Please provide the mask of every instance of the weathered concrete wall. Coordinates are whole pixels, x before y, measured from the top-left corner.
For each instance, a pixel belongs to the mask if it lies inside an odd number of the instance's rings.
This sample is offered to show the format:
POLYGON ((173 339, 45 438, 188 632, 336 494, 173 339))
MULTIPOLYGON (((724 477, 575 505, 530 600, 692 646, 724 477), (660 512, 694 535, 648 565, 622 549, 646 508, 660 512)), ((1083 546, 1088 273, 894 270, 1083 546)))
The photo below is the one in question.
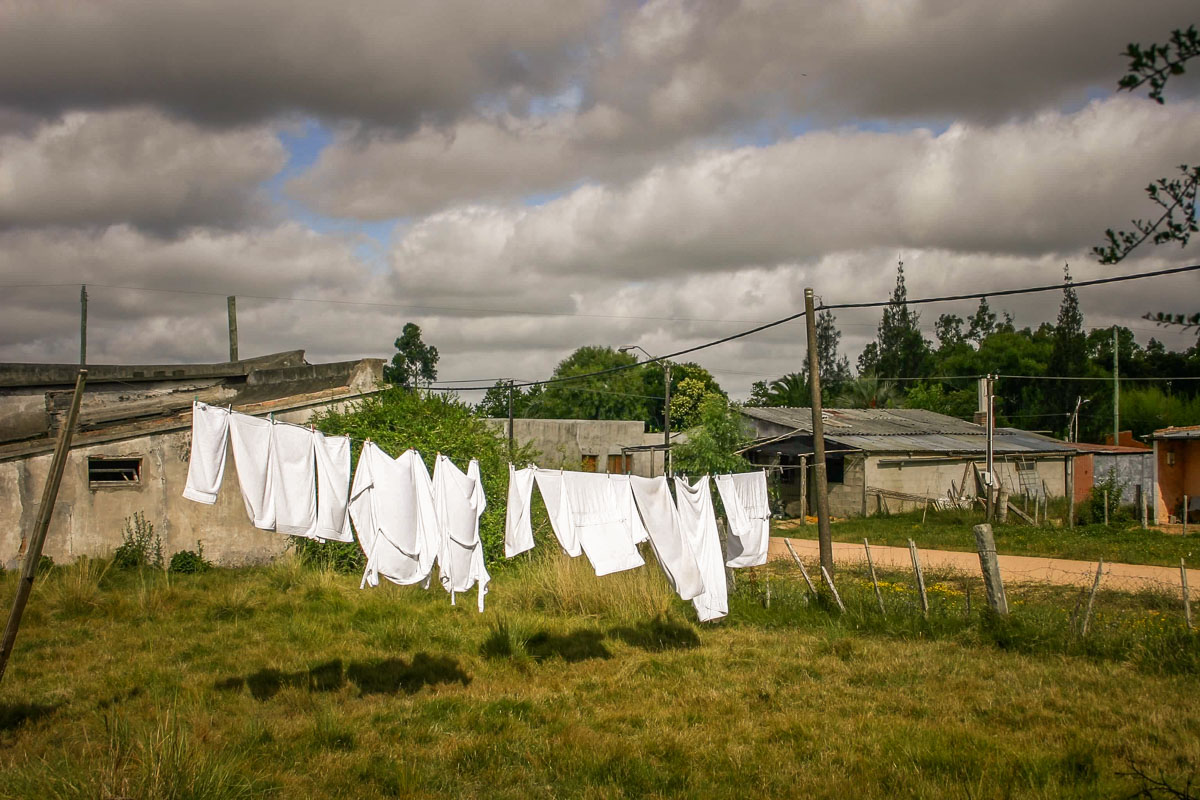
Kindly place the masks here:
POLYGON ((846 455, 842 483, 828 483, 829 506, 831 516, 839 517, 860 516, 862 512, 863 489, 867 474, 867 457, 862 455, 846 455))
MULTIPOLYGON (((945 498, 953 487, 961 490, 965 468, 967 473, 966 496, 976 496, 974 473, 966 467, 970 462, 966 459, 943 459, 924 461, 916 460, 906 461, 892 457, 870 457, 867 470, 867 485, 871 488, 900 492, 930 498, 945 498)), ((1035 473, 1039 487, 1043 481, 1051 497, 1065 497, 1067 488, 1063 457, 1043 457, 1035 461, 1035 473)), ((996 480, 1014 496, 1022 494, 1023 490, 1015 461, 995 460, 996 480)), ((922 503, 887 497, 883 502, 873 495, 868 501, 868 513, 873 514, 885 508, 892 512, 911 510, 921 507, 922 503)), ((981 471, 985 464, 980 460, 975 462, 981 471)))
POLYGON ((1149 498, 1153 481, 1153 453, 1148 450, 1143 454, 1106 454, 1098 453, 1094 455, 1094 463, 1093 482, 1106 481, 1110 473, 1115 472, 1122 489, 1121 504, 1131 505, 1137 502, 1139 485, 1149 498))
MULTIPOLYGON (((1190 500, 1200 496, 1200 440, 1155 440, 1154 452, 1157 459, 1157 483, 1154 491, 1156 522, 1166 524, 1171 517, 1178 518, 1182 511, 1182 502, 1185 494, 1190 500)), ((1191 521, 1197 513, 1192 511, 1191 521)))
MULTIPOLYGON (((576 470, 580 469, 586 456, 596 457, 596 471, 607 472, 609 456, 621 456, 623 447, 639 447, 662 442, 662 434, 647 434, 641 421, 597 420, 515 419, 513 430, 514 438, 519 445, 529 445, 540 454, 535 463, 543 468, 576 470)), ((658 452, 631 452, 633 474, 649 477, 662 474, 663 454, 658 452)), ((508 419, 487 419, 487 423, 507 436, 508 419)))
MULTIPOLYGON (((210 506, 182 498, 190 453, 190 429, 185 429, 121 441, 73 448, 66 466, 44 552, 60 564, 82 556, 107 556, 121 543, 125 519, 140 511, 163 539, 165 557, 181 550, 195 550, 198 541, 203 544, 206 557, 223 566, 267 562, 282 552, 288 538, 275 532, 258 530, 250 524, 240 492, 231 447, 228 452, 223 481, 216 504, 210 506), (88 487, 88 457, 141 458, 140 482, 126 486, 88 487)), ((17 566, 23 538, 31 529, 53 454, 47 453, 29 458, 0 462, 0 563, 7 568, 17 566)), ((306 408, 275 414, 277 420, 305 424, 317 409, 306 408)))

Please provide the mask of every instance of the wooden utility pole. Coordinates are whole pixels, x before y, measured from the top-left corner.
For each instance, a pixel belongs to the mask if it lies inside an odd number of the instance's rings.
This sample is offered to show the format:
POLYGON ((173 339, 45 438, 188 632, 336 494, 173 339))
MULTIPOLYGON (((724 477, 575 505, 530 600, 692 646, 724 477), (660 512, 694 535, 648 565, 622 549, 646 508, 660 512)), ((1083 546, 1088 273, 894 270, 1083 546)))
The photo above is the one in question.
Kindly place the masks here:
POLYGON ((1120 400, 1119 379, 1119 345, 1118 328, 1114 324, 1113 329, 1113 441, 1114 448, 1120 444, 1119 404, 1120 400))
POLYGON ((51 465, 31 535, 26 549, 20 578, 0 649, 0 680, 2 680, 14 645, 21 620, 33 586, 62 477, 65 467, 87 377, 87 369, 80 369, 78 375, 71 406, 64 424, 60 429, 51 465))
POLYGON ((994 416, 994 378, 990 373, 986 378, 986 470, 987 480, 984 487, 986 494, 986 515, 988 522, 992 519, 994 510, 993 505, 994 464, 994 444, 993 440, 995 423, 994 416))
POLYGON ((239 360, 237 320, 236 301, 236 296, 228 296, 227 300, 228 318, 229 356, 230 362, 235 362, 239 360))
POLYGON ((87 305, 88 297, 85 283, 81 288, 80 302, 81 304, 80 327, 80 357, 79 362, 81 367, 86 366, 87 360, 86 356, 87 344, 87 305))
POLYGON ((832 541, 830 527, 823 425, 814 293, 812 288, 805 288, 804 295, 810 380, 812 429, 814 454, 814 479, 820 560, 822 568, 832 573, 833 567, 832 541))

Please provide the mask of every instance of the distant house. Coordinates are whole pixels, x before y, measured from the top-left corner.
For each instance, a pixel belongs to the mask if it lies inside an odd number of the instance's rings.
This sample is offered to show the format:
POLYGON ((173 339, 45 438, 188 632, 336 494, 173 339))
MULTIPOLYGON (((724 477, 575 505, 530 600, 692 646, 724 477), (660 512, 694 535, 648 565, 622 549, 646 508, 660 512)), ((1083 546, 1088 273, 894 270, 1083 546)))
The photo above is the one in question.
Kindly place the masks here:
POLYGON ((1155 522, 1160 524, 1181 521, 1184 510, 1184 498, 1187 498, 1187 518, 1189 522, 1200 521, 1200 426, 1173 427, 1157 430, 1149 437, 1153 445, 1154 471, 1154 512, 1155 522))
POLYGON ((1143 496, 1148 499, 1152 496, 1154 455, 1149 446, 1076 443, 1071 444, 1079 452, 1075 459, 1073 487, 1076 503, 1086 499, 1096 483, 1102 483, 1111 475, 1115 475, 1122 492, 1119 503, 1139 507, 1143 496))
MULTIPOLYGON (((824 409, 823 417, 830 510, 833 516, 860 516, 918 508, 933 503, 960 503, 981 493, 986 465, 986 426, 920 409, 824 409)), ((813 441, 811 409, 786 407, 746 407, 741 410, 756 440, 745 454, 754 463, 778 469, 781 499, 789 513, 811 512, 813 441)), ((1065 497, 1074 448, 1065 442, 1017 429, 997 428, 994 432, 994 462, 997 485, 1007 488, 1011 495, 1065 497)))
MULTIPOLYGON (((522 419, 513 420, 513 439, 519 445, 527 445, 537 452, 536 465, 545 468, 633 474, 649 477, 662 474, 665 448, 662 433, 647 433, 645 422, 622 420, 522 419)), ((486 422, 505 436, 508 431, 508 419, 492 418, 486 422)), ((685 433, 672 433, 672 444, 685 440, 685 433)))
MULTIPOLYGON (((182 498, 190 453, 191 406, 194 399, 288 422, 306 423, 316 411, 339 406, 378 389, 382 379, 382 359, 308 365, 301 350, 227 363, 182 365, 123 366, 91 365, 77 427, 44 552, 58 562, 108 553, 121 543, 124 520, 139 511, 162 538, 166 555, 204 543, 205 556, 225 565, 262 561, 280 553, 287 539, 283 535, 254 528, 247 518, 230 453, 216 505, 203 505, 182 498)), ((0 364, 0 564, 12 567, 22 555, 47 474, 57 432, 70 403, 77 370, 76 365, 0 364)))

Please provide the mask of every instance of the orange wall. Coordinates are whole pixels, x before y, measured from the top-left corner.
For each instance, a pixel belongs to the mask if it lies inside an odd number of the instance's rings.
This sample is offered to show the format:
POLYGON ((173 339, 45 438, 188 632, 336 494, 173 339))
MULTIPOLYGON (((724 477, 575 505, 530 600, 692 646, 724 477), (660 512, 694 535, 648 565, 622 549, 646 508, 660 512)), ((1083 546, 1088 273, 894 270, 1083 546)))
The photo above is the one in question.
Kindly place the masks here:
POLYGON ((1156 443, 1158 452, 1157 460, 1158 480, 1157 492, 1158 522, 1166 523, 1168 514, 1178 512, 1184 494, 1190 497, 1200 496, 1200 440, 1161 440, 1156 443), (1174 453, 1174 465, 1167 464, 1169 453, 1174 453))
POLYGON ((1074 478, 1073 483, 1075 500, 1077 503, 1085 501, 1094 485, 1094 457, 1090 454, 1079 454, 1073 459, 1074 478))

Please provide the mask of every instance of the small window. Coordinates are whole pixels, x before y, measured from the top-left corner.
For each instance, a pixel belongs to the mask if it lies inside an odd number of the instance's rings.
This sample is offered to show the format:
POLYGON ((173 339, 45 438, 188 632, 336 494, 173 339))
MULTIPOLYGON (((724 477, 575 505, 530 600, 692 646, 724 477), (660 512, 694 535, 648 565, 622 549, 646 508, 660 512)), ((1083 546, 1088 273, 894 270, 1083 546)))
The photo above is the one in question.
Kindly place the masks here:
POLYGON ((623 474, 629 471, 632 461, 632 456, 622 454, 608 455, 608 473, 623 474))
POLYGON ((826 479, 828 484, 844 484, 845 462, 845 455, 834 454, 826 456, 826 479))
POLYGON ((583 454, 581 468, 585 472, 597 472, 598 462, 598 455, 583 454))
POLYGON ((138 458, 116 458, 88 457, 88 479, 90 488, 109 486, 126 486, 140 483, 140 479, 142 460, 138 458))

